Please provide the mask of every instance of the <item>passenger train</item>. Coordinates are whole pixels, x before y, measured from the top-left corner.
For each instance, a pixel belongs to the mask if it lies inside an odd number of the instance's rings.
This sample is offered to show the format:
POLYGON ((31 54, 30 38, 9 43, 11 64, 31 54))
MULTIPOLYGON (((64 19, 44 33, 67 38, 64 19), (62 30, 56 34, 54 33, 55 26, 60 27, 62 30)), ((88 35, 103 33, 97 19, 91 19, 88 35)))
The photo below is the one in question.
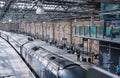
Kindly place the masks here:
POLYGON ((31 47, 30 46, 34 44, 31 43, 29 43, 23 46, 25 47, 21 50, 23 50, 22 53, 23 56, 31 66, 33 69, 34 67, 34 69, 39 76, 41 78, 85 78, 86 71, 82 68, 81 69, 80 65, 74 63, 62 57, 52 53, 43 48, 39 46, 35 46, 31 47))
MULTIPOLYGON (((21 38, 21 37, 13 38, 16 40, 14 41, 18 41, 20 42, 19 47, 18 46, 18 44, 16 47, 17 42, 14 46, 13 41, 15 40, 11 40, 12 43, 11 44, 16 48, 19 48, 21 51, 21 53, 24 58, 34 70, 37 74, 38 74, 39 78, 120 78, 120 77, 116 76, 116 75, 109 72, 98 67, 94 66, 88 69, 89 70, 84 70, 81 66, 62 57, 53 53, 52 53, 49 51, 45 49, 39 45, 34 43, 35 41, 36 40, 32 41, 30 38, 27 42, 27 40, 25 40, 25 37, 21 38), (20 47, 22 44, 22 49, 20 49, 20 47), (29 41, 30 39, 31 41, 29 41)), ((7 38, 6 41, 8 38, 9 37, 4 37, 6 36, 1 34, 1 37, 6 38, 7 38)), ((11 35, 7 34, 7 35, 11 37, 11 35)), ((19 36, 18 34, 17 36, 19 36)))

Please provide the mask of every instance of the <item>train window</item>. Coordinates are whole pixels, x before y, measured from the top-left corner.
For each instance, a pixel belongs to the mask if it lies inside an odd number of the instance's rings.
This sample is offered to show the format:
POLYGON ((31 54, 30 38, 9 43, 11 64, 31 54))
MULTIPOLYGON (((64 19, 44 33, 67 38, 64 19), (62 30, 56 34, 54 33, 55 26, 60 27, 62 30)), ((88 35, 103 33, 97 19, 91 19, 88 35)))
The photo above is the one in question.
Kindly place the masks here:
POLYGON ((37 46, 34 46, 32 49, 32 50, 36 51, 41 47, 37 46))
POLYGON ((45 70, 45 75, 46 77, 44 78, 57 78, 51 71, 47 70, 45 70))
POLYGON ((72 78, 70 73, 67 71, 61 70, 63 71, 59 71, 59 75, 58 73, 59 77, 60 78, 72 78), (68 73, 69 73, 69 74, 68 75, 68 73))
POLYGON ((51 59, 49 60, 53 60, 57 58, 53 56, 49 58, 51 59))
POLYGON ((72 66, 74 67, 69 67, 65 69, 61 70, 58 72, 59 78, 85 78, 85 73, 84 69, 83 69, 78 66, 72 66))

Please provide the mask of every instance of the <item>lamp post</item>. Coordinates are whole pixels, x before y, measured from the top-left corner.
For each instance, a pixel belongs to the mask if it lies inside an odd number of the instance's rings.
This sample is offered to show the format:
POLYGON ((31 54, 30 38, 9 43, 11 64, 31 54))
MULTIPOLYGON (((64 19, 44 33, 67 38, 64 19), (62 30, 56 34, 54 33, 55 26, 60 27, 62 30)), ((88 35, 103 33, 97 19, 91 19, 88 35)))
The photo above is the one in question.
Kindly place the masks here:
POLYGON ((9 31, 11 31, 11 24, 12 20, 10 19, 8 20, 10 29, 9 31))

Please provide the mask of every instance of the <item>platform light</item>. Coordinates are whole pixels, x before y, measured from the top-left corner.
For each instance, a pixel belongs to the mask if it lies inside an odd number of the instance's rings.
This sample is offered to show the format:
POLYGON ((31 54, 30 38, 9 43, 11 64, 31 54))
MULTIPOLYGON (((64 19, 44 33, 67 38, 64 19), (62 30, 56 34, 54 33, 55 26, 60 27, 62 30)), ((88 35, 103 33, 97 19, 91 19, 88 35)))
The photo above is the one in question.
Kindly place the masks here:
POLYGON ((74 19, 74 22, 77 22, 77 19, 74 19))
POLYGON ((43 21, 43 25, 44 24, 47 22, 43 21))
POLYGON ((45 14, 45 12, 43 8, 42 7, 38 7, 36 10, 36 14, 45 14))
POLYGON ((7 21, 12 22, 12 20, 10 19, 7 21))

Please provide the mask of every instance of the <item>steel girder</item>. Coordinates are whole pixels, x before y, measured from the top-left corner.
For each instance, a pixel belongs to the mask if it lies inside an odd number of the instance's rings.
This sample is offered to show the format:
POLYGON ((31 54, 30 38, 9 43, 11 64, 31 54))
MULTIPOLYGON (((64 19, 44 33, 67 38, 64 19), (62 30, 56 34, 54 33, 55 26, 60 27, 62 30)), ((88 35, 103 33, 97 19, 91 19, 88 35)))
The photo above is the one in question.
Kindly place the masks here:
MULTIPOLYGON (((93 14, 98 15, 98 8, 96 11, 96 6, 92 3, 93 4, 86 2, 89 0, 43 0, 42 6, 43 6, 44 10, 46 13, 47 14, 43 14, 37 15, 35 12, 38 7, 40 7, 39 3, 42 2, 42 0, 10 0, 6 0, 4 7, 0 7, 0 12, 1 10, 0 18, 2 19, 3 17, 5 21, 7 19, 9 18, 22 20, 21 19, 27 20, 28 19, 34 18, 31 20, 47 20, 47 19, 49 16, 49 19, 48 20, 63 19, 79 18, 85 16, 83 17, 87 17, 91 16, 88 14, 95 13, 93 14)), ((0 0, 0 1, 4 1, 5 0, 0 0)))
POLYGON ((111 3, 116 4, 120 4, 120 0, 88 0, 88 2, 93 3, 111 3))
POLYGON ((6 0, 4 7, 2 9, 1 16, 0 14, 0 19, 2 19, 5 15, 9 8, 13 1, 14 2, 16 0, 8 0, 7 2, 6 0))

